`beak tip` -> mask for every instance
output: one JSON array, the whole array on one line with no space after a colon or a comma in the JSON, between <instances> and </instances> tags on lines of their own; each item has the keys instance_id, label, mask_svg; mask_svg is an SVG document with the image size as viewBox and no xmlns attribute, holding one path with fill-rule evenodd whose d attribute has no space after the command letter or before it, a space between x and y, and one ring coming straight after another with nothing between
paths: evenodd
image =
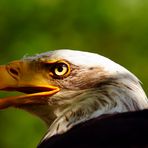
<instances>
[{"instance_id":1,"label":"beak tip","mask_svg":"<svg viewBox=\"0 0 148 148\"><path fill-rule=\"evenodd\" d=\"M10 105L11 104L7 101L3 99L1 99L0 102L0 110L2 110L9 107Z\"/></svg>"}]
</instances>

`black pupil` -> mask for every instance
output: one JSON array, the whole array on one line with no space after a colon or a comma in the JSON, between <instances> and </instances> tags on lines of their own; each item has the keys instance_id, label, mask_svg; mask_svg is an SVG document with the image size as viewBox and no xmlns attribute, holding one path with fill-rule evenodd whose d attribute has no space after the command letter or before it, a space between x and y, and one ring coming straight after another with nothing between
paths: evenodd
<instances>
[{"instance_id":1,"label":"black pupil","mask_svg":"<svg viewBox=\"0 0 148 148\"><path fill-rule=\"evenodd\" d=\"M62 72L63 70L64 65L61 65L57 67L58 71L58 72Z\"/></svg>"}]
</instances>

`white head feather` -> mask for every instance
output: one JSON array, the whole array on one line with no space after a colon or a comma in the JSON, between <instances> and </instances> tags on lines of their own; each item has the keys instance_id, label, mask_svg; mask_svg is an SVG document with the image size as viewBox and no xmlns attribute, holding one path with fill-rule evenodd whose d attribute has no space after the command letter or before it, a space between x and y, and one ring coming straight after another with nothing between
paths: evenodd
<instances>
[{"instance_id":1,"label":"white head feather","mask_svg":"<svg viewBox=\"0 0 148 148\"><path fill-rule=\"evenodd\" d=\"M74 65L79 66L80 70L84 68L86 73L88 69L94 67L98 67L104 70L107 74L113 80L112 83L108 82L104 86L93 88L88 88L85 90L79 90L75 91L71 90L64 90L50 97L50 101L55 101L56 100L60 107L55 110L54 112L57 118L53 123L49 129L49 133L44 138L49 137L57 133L61 133L66 131L74 125L92 118L97 117L103 114L109 113L113 113L131 111L148 108L148 100L141 86L137 77L126 69L118 64L107 58L97 54L93 53L79 51L63 49L59 50L51 51L46 53L40 54L34 57L30 57L30 60L43 57L52 60L59 60L63 59L66 60ZM90 77L93 77L95 81L99 80L99 73L94 73L95 77L94 78L91 74ZM69 118L68 121L65 121L65 118ZM82 112L82 115L79 113ZM74 115L71 114L74 113ZM58 126L58 131L57 129Z\"/></svg>"}]
</instances>

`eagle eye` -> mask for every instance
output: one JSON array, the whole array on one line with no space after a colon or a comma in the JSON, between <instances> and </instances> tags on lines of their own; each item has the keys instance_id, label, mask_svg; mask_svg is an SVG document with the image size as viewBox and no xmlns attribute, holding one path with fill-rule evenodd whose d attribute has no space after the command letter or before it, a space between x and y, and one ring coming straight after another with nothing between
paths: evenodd
<instances>
[{"instance_id":1,"label":"eagle eye","mask_svg":"<svg viewBox=\"0 0 148 148\"><path fill-rule=\"evenodd\" d=\"M55 63L54 63L51 68L51 73L52 71L53 76L60 78L61 77L68 76L66 75L70 72L70 68L68 63L61 61L63 62L60 61Z\"/></svg>"}]
</instances>

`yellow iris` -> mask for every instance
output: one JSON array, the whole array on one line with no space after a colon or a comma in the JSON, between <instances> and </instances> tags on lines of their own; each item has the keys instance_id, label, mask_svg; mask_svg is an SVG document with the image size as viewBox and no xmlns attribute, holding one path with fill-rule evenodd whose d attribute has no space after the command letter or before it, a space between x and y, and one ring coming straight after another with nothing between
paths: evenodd
<instances>
[{"instance_id":1,"label":"yellow iris","mask_svg":"<svg viewBox=\"0 0 148 148\"><path fill-rule=\"evenodd\" d=\"M56 68L55 66L54 73L58 76L62 76L66 74L68 70L68 69L67 65L63 64L59 64L59 66L58 64Z\"/></svg>"},{"instance_id":2,"label":"yellow iris","mask_svg":"<svg viewBox=\"0 0 148 148\"><path fill-rule=\"evenodd\" d=\"M68 63L64 61L59 61L55 63L54 63L51 68L52 77L53 76L54 76L58 78L67 76L70 72L70 67Z\"/></svg>"}]
</instances>

